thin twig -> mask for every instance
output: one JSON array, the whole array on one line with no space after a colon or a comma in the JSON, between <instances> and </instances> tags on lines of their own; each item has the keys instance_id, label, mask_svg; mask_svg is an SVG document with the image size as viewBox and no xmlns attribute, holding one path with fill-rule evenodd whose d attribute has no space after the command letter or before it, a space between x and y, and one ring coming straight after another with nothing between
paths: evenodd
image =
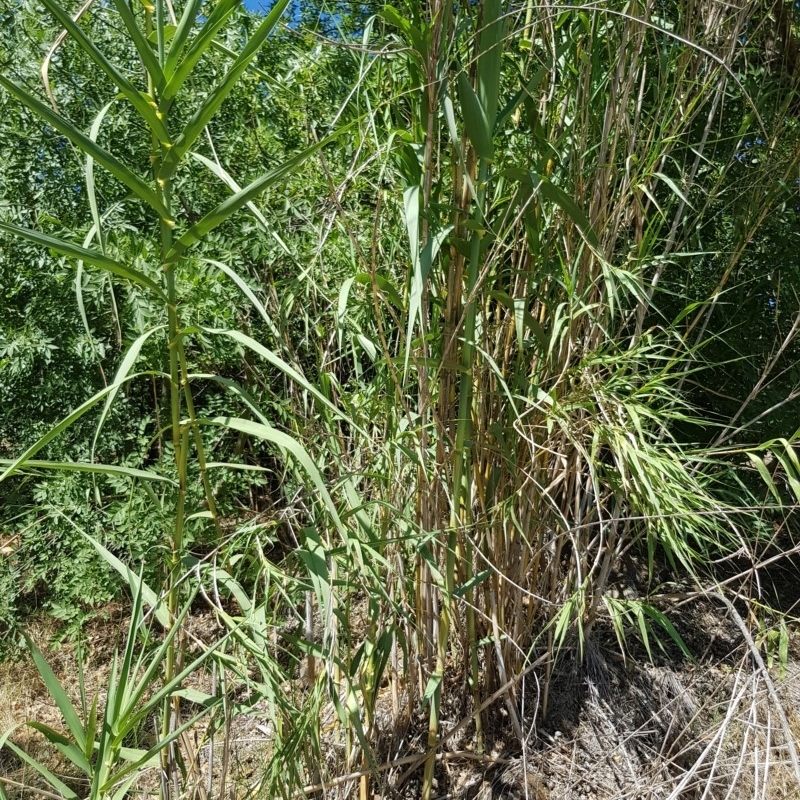
<instances>
[{"instance_id":1,"label":"thin twig","mask_svg":"<svg viewBox=\"0 0 800 800\"><path fill-rule=\"evenodd\" d=\"M792 730L790 726L782 703L760 652L742 618L731 601L721 593L709 590L708 596L717 598L726 606L732 618L739 629L762 676L784 732L786 743L798 785L800 785L800 763Z\"/></svg>"},{"instance_id":2,"label":"thin twig","mask_svg":"<svg viewBox=\"0 0 800 800\"><path fill-rule=\"evenodd\" d=\"M49 49L43 60L40 72L46 94L54 111L59 112L54 95L50 85L49 76L49 66L57 50L65 40L68 34L67 29L62 29ZM90 8L95 0L87 0L72 18L76 24Z\"/></svg>"},{"instance_id":3,"label":"thin twig","mask_svg":"<svg viewBox=\"0 0 800 800\"><path fill-rule=\"evenodd\" d=\"M53 800L63 800L62 795L49 792L49 791L30 786L13 780L4 776L0 776L0 783L1 783L35 793Z\"/></svg>"}]
</instances>

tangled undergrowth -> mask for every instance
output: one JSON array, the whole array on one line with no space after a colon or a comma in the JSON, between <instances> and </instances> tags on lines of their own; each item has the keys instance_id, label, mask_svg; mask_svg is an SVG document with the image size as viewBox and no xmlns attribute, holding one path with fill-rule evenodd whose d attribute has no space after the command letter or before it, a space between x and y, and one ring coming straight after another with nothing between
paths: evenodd
<instances>
[{"instance_id":1,"label":"tangled undergrowth","mask_svg":"<svg viewBox=\"0 0 800 800\"><path fill-rule=\"evenodd\" d=\"M676 798L699 795L739 798L797 796L796 745L800 729L797 712L800 650L792 643L784 659L752 636L735 605L713 592L701 593L684 584L652 598L657 605L667 605L692 657L688 660L674 642L666 641L650 655L641 641L621 650L610 621L600 622L580 648L574 640L565 644L552 675L547 715L542 710L542 669L533 669L516 682L525 740L516 740L500 695L486 703L485 753L474 751L471 698L457 684L444 691L442 737L434 772L434 796L466 800L498 798ZM231 791L235 797L271 796L263 780L275 751L276 735L268 703L241 684L219 685L219 673L214 668L195 671L185 686L206 695L226 691L228 706L216 721L201 718L180 739L181 758L187 771L182 796L206 800ZM342 774L341 766L347 735L329 701L321 697L318 779L295 796L354 797L361 781L369 775L371 797L412 798L420 795L427 722L419 711L398 726L399 713L387 682L374 701L373 768ZM48 659L74 702L99 690L102 699L114 650L124 645L124 607L88 626L82 647L63 646ZM58 707L26 662L6 663L2 668L4 730L31 718L57 729L64 724ZM1 763L8 798L21 798L46 786L31 768L6 756ZM217 614L197 608L189 617L186 629L192 653L213 645L223 629ZM12 741L50 769L64 775L68 766L36 731L17 727ZM314 690L302 663L286 673L282 690L300 704L313 700ZM612 593L633 596L646 586L646 572L630 562L625 573L614 574ZM775 604L796 604L796 573L772 571ZM158 792L158 768L143 769L131 792ZM141 748L157 740L146 720L130 742ZM57 629L49 625L32 632L38 646L44 648ZM67 782L83 797L81 781Z\"/></svg>"}]
</instances>

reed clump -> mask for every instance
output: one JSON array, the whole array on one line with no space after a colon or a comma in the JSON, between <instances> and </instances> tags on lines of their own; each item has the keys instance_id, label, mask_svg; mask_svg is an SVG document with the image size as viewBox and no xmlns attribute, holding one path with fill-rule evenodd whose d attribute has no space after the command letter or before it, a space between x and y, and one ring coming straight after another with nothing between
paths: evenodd
<instances>
[{"instance_id":1,"label":"reed clump","mask_svg":"<svg viewBox=\"0 0 800 800\"><path fill-rule=\"evenodd\" d=\"M787 201L800 158L796 123L796 23L788 10L762 2L554 4L407 2L375 13L339 9L314 47L279 28L288 0L259 17L239 13L235 2L131 5L119 0L102 11L118 27L116 49L107 47L108 27L43 0L60 34L44 60L45 91L10 73L0 76L4 96L65 138L80 164L88 214L82 227L56 235L45 218L27 226L4 215L0 232L77 266L78 306L91 336L83 297L84 273L101 276L139 306L136 334L125 337L134 311L120 311L118 358L99 362L103 382L48 431L2 462L7 485L41 473L86 472L99 507L109 480L126 487L130 525L139 513L160 521L144 567L129 562L60 509L47 508L127 585L134 607L126 648L110 679L103 728L97 701L74 706L38 649L29 647L70 732L38 728L86 779L92 798L122 797L146 771L158 769L161 797L182 798L190 781L182 737L203 723L210 742L228 739L236 718L257 708L269 721L268 763L244 793L292 796L328 788L370 796L392 766L421 771L419 794L433 797L438 760L456 737L479 759L487 759L499 716L507 721L509 745L525 761L550 710L552 686L565 653L587 671L603 635L615 636L623 658L662 651L693 658L664 597L739 584L718 565L771 559L800 496L797 442L775 414L797 396L796 386L768 399L796 349L797 321L770 327L771 351L736 358L724 304L748 283L741 271ZM50 85L64 79L53 56L63 44L104 77L110 93L87 127L63 114ZM141 412L146 446L111 463L104 440L122 399ZM225 161L226 147L245 147L224 129L246 117L267 169ZM222 634L191 655L184 619L199 603L212 611ZM58 440L92 417L95 429L81 459L53 457ZM750 387L735 408L704 381L728 369ZM125 738L145 715L156 715L159 734L152 750L128 749ZM134 118L138 144L120 149L104 133L106 121ZM251 85L269 125L229 110ZM228 287L236 310L222 314L218 297L196 299L218 282ZM187 690L186 679L201 668L214 672L213 692ZM80 796L43 765L27 760L57 792ZM325 91L337 100L321 121L296 111L325 101ZM627 594L612 585L631 562L640 570ZM771 641L786 664L787 617ZM226 785L208 762L207 794ZM151 616L160 630L154 643L143 633ZM460 713L460 722L443 725L445 707ZM133 652L137 637L147 638L147 658ZM753 183L739 196L745 160ZM288 69L280 78L269 71L270 57ZM675 784L700 781L699 766ZM786 722L775 735L788 749ZM110 184L121 199L105 206ZM760 363L754 378L739 363Z\"/></svg>"}]
</instances>

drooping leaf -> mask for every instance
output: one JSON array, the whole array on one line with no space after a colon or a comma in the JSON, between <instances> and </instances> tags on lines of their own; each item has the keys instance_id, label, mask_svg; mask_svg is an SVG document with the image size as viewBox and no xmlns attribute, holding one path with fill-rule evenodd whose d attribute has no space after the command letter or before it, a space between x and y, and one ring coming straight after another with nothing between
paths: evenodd
<instances>
[{"instance_id":1,"label":"drooping leaf","mask_svg":"<svg viewBox=\"0 0 800 800\"><path fill-rule=\"evenodd\" d=\"M150 329L138 337L128 348L119 366L113 382L113 386L107 395L105 403L96 427L91 450L93 459L102 429L120 388L127 380L132 369L146 341L155 333L164 330L165 326L161 325Z\"/></svg>"},{"instance_id":2,"label":"drooping leaf","mask_svg":"<svg viewBox=\"0 0 800 800\"><path fill-rule=\"evenodd\" d=\"M65 136L84 153L92 155L95 161L107 170L137 196L157 212L162 219L171 221L169 212L153 189L142 179L130 170L127 166L80 131L72 124L28 92L0 73L0 85L13 96L32 110L42 119Z\"/></svg>"},{"instance_id":3,"label":"drooping leaf","mask_svg":"<svg viewBox=\"0 0 800 800\"><path fill-rule=\"evenodd\" d=\"M36 231L9 223L0 222L0 231L22 238L35 244L89 264L132 281L150 290L160 298L165 298L159 286L144 274L133 268L120 263L102 254Z\"/></svg>"},{"instance_id":4,"label":"drooping leaf","mask_svg":"<svg viewBox=\"0 0 800 800\"><path fill-rule=\"evenodd\" d=\"M26 469L39 469L60 472L79 472L109 475L153 482L163 482L176 485L175 480L151 471L110 464L83 462L63 461L53 461L28 459L18 471ZM15 462L10 459L0 459L0 466L10 466Z\"/></svg>"},{"instance_id":5,"label":"drooping leaf","mask_svg":"<svg viewBox=\"0 0 800 800\"><path fill-rule=\"evenodd\" d=\"M0 475L0 483L17 472L37 453L76 421L93 408L112 391L117 388L115 383L98 392L71 412L44 434L15 459L11 460L7 467ZM130 379L137 377L133 374Z\"/></svg>"},{"instance_id":6,"label":"drooping leaf","mask_svg":"<svg viewBox=\"0 0 800 800\"><path fill-rule=\"evenodd\" d=\"M231 190L235 194L241 192L242 188L230 174L219 164L196 152L191 152L190 155L208 168L214 174L222 180ZM270 224L264 215L254 203L251 201L245 205L248 209L262 226L267 233L269 233L279 246L288 256L293 257L293 255L282 238L278 234Z\"/></svg>"},{"instance_id":7,"label":"drooping leaf","mask_svg":"<svg viewBox=\"0 0 800 800\"><path fill-rule=\"evenodd\" d=\"M531 171L534 192L538 192L544 197L557 205L565 212L584 235L589 244L596 248L600 247L599 240L586 215L573 199L562 189L554 184L546 177Z\"/></svg>"},{"instance_id":8,"label":"drooping leaf","mask_svg":"<svg viewBox=\"0 0 800 800\"><path fill-rule=\"evenodd\" d=\"M225 336L253 351L283 372L289 378L311 394L328 409L359 431L364 433L363 429L359 426L338 408L315 386L296 369L271 350L245 334L235 330L204 328L203 330L210 335Z\"/></svg>"},{"instance_id":9,"label":"drooping leaf","mask_svg":"<svg viewBox=\"0 0 800 800\"><path fill-rule=\"evenodd\" d=\"M86 153L85 181L91 214L94 224L93 228L100 246L101 252L105 255L105 237L102 225L102 219L97 201L96 187L94 173L94 158L91 153ZM99 111L92 124L90 131L89 138L96 143L102 124L114 102L113 99ZM87 237L87 241L84 242L84 247L88 247L91 238Z\"/></svg>"},{"instance_id":10,"label":"drooping leaf","mask_svg":"<svg viewBox=\"0 0 800 800\"><path fill-rule=\"evenodd\" d=\"M241 276L231 267L215 259L205 259L205 263L209 264L222 272L231 279L247 298L258 312L277 341L281 340L281 334L265 307L250 288L245 279Z\"/></svg>"},{"instance_id":11,"label":"drooping leaf","mask_svg":"<svg viewBox=\"0 0 800 800\"><path fill-rule=\"evenodd\" d=\"M142 599L153 610L158 621L163 627L168 629L170 625L169 612L157 594L140 577L96 539L76 526L77 531L86 538L106 563L110 566L123 578L130 588L134 597L141 595Z\"/></svg>"},{"instance_id":12,"label":"drooping leaf","mask_svg":"<svg viewBox=\"0 0 800 800\"><path fill-rule=\"evenodd\" d=\"M61 795L62 800L81 800L80 796L71 789L59 778L52 772L11 741L6 741L5 746L12 750L20 759L31 767L51 786Z\"/></svg>"},{"instance_id":13,"label":"drooping leaf","mask_svg":"<svg viewBox=\"0 0 800 800\"><path fill-rule=\"evenodd\" d=\"M91 774L92 768L89 759L84 753L84 749L76 744L73 740L56 730L45 724L34 720L27 723L27 725L43 734L45 738L75 766L85 774Z\"/></svg>"},{"instance_id":14,"label":"drooping leaf","mask_svg":"<svg viewBox=\"0 0 800 800\"><path fill-rule=\"evenodd\" d=\"M298 441L287 434L269 426L240 418L226 417L217 417L208 421L213 424L228 428L273 443L292 456L310 478L319 494L324 506L336 527L346 540L348 535L320 471L307 451Z\"/></svg>"},{"instance_id":15,"label":"drooping leaf","mask_svg":"<svg viewBox=\"0 0 800 800\"><path fill-rule=\"evenodd\" d=\"M770 473L761 457L751 452L746 453L751 463L756 469L779 506L782 506L782 500L777 487Z\"/></svg>"}]
</instances>

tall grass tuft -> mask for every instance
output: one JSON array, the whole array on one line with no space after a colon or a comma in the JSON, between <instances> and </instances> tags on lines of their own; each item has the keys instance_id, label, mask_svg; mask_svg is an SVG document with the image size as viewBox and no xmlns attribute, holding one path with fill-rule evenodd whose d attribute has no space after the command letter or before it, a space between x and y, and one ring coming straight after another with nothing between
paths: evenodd
<instances>
[{"instance_id":1,"label":"tall grass tuft","mask_svg":"<svg viewBox=\"0 0 800 800\"><path fill-rule=\"evenodd\" d=\"M318 467L300 442L275 427L238 383L216 375L196 374L189 355L198 339L231 341L267 363L335 416L338 412L326 396L283 358L244 333L188 323L193 311L185 306L187 289L198 274L200 247L240 209L253 208L252 201L290 175L333 138L318 141L240 188L221 165L198 153L211 138L208 127L260 49L267 43L289 3L279 0L258 23L238 53L225 49L227 60L212 84L198 94L190 81L198 66L221 45L217 38L236 13L236 3L220 2L206 12L200 0L191 0L178 11L165 0L134 9L122 0L113 5L132 67L116 63L57 0L46 0L44 6L61 31L54 48L64 41L77 48L112 90L107 104L97 114L88 132L60 113L50 85L38 90L14 78L13 70L0 76L4 93L67 139L83 159L90 220L88 234L77 230L62 237L9 222L0 222L0 231L69 259L80 269L98 269L116 278L149 305L156 322L129 344L110 383L72 411L17 457L5 462L1 482L27 469L80 470L156 485L148 491L156 517L172 519L162 544L164 581L159 592L150 591L146 599L154 607L164 600L159 618L167 633L133 700L160 681L159 740L153 752L159 754L162 798L182 797L182 764L172 743L188 727L181 710L181 682L199 663L187 665L180 610L189 567L187 542L200 526L209 526L221 543L221 529L210 471L236 467L207 459L208 430L237 433L269 443L285 455L318 493L319 501L346 542L348 536ZM121 465L33 460L53 439L90 411L100 409L92 452L103 437L104 424L120 392L144 377L164 382L168 411L157 437L163 458L156 469L144 470ZM112 771L131 715L141 714L125 698L121 705L107 701L107 728L95 730L96 711L81 725L41 657L36 658L75 738L71 744L51 732L49 736L91 779L91 798L123 797L139 771L150 766L152 753L134 755L131 765L119 772ZM100 203L96 177L101 169L129 193L125 199L144 220L135 241L116 236ZM227 197L196 214L176 201L176 187L194 173L198 180L218 179ZM302 529L311 579L321 605L330 606L326 568L317 561L326 535L309 526ZM248 415L198 413L194 388L211 382L222 386ZM128 130L140 138L131 158L115 155L115 143L103 134L103 123L115 115L135 121ZM240 275L229 265L207 260L235 282L268 320L268 315ZM137 371L144 349L153 340L161 341L160 362ZM102 547L101 552L123 575L128 569ZM129 678L130 653L126 653L121 677L123 688ZM46 81L58 77L47 69L52 51L42 73ZM269 222L257 211L258 220L269 229ZM138 626L138 605L132 618ZM129 636L129 651L137 637Z\"/></svg>"}]
</instances>

